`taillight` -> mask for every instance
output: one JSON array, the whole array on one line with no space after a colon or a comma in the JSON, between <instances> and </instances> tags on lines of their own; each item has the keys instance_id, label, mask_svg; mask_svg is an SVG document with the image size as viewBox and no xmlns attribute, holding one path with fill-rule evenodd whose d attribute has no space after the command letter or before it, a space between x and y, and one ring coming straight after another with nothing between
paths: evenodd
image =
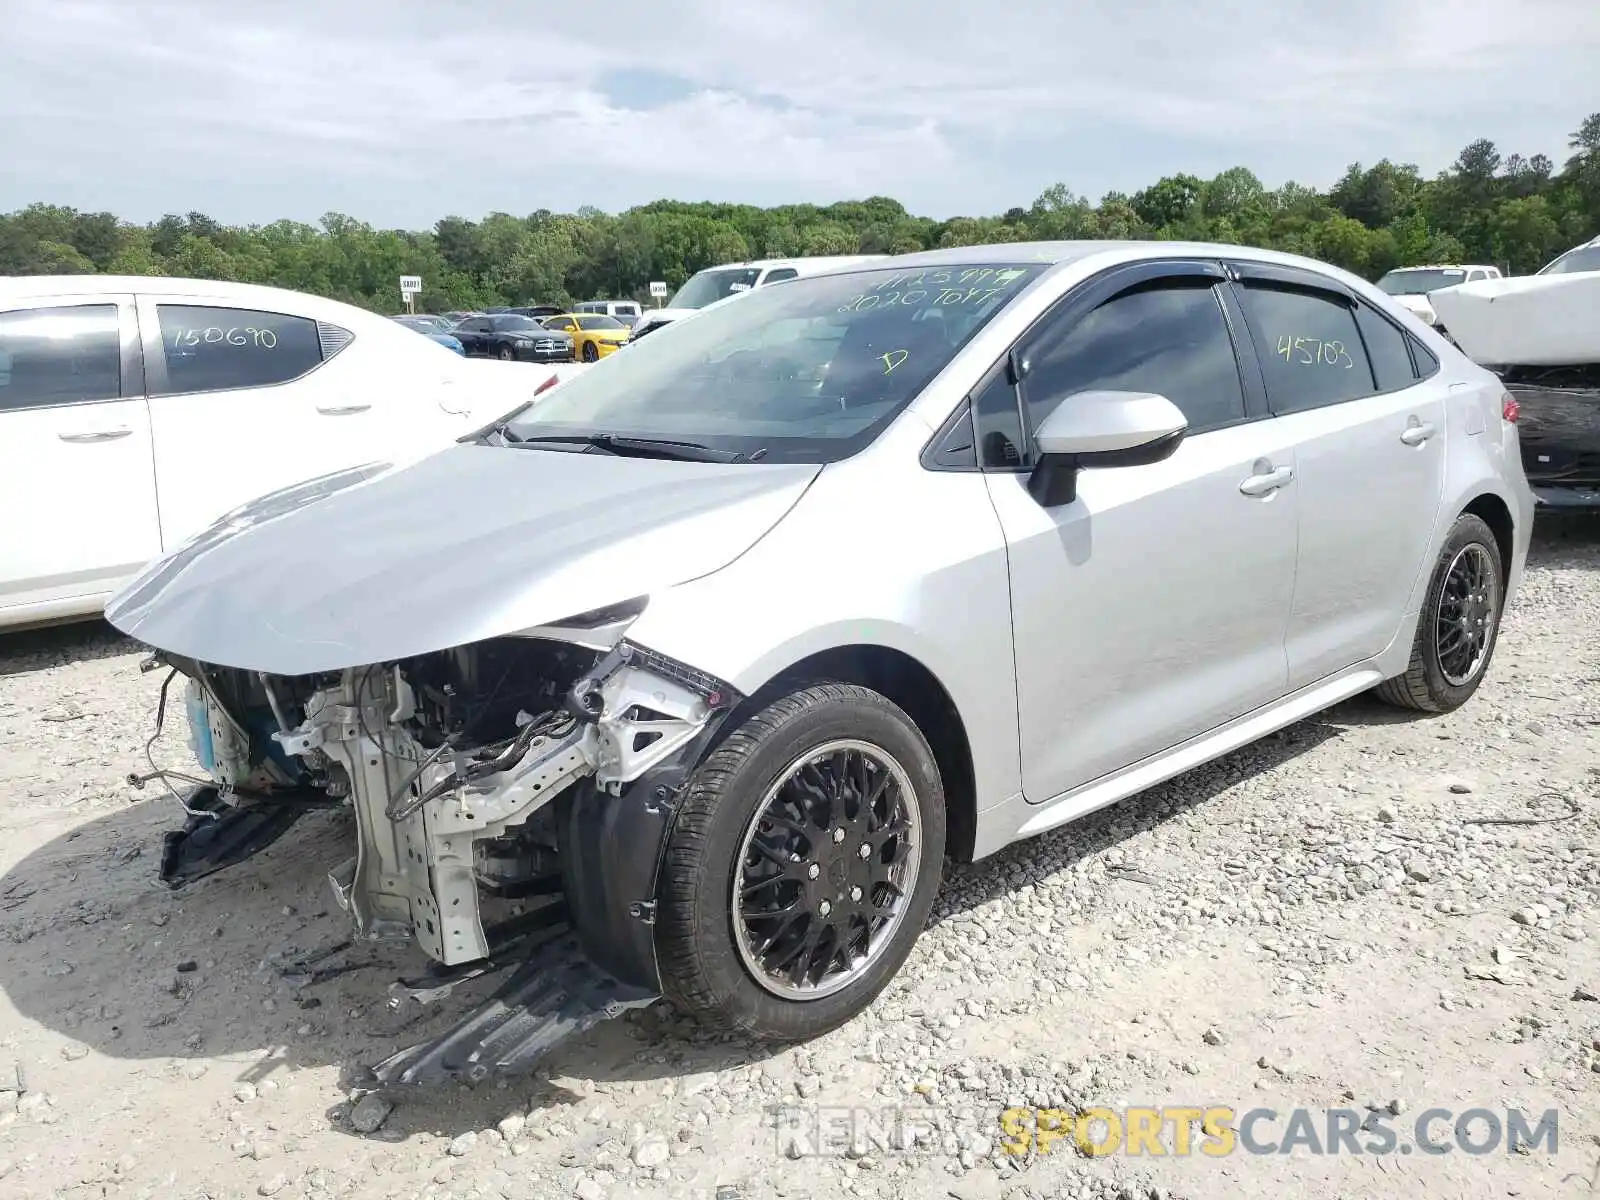
<instances>
[{"instance_id":1,"label":"taillight","mask_svg":"<svg viewBox=\"0 0 1600 1200\"><path fill-rule=\"evenodd\" d=\"M1509 393L1505 393L1502 400L1502 417L1505 422L1514 424L1518 421L1520 410L1519 402Z\"/></svg>"},{"instance_id":2,"label":"taillight","mask_svg":"<svg viewBox=\"0 0 1600 1200\"><path fill-rule=\"evenodd\" d=\"M557 385L559 381L559 375L551 374L535 391L532 395L537 396ZM1515 419L1513 417L1508 419Z\"/></svg>"}]
</instances>

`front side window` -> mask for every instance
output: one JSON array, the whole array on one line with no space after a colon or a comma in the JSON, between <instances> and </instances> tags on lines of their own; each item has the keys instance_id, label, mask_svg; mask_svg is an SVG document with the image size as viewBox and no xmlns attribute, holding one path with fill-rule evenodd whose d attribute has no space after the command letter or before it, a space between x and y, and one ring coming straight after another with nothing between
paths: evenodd
<instances>
[{"instance_id":1,"label":"front side window","mask_svg":"<svg viewBox=\"0 0 1600 1200\"><path fill-rule=\"evenodd\" d=\"M507 314L494 316L490 321L493 332L536 332L543 327L530 317L517 314Z\"/></svg>"},{"instance_id":2,"label":"front side window","mask_svg":"<svg viewBox=\"0 0 1600 1200\"><path fill-rule=\"evenodd\" d=\"M798 270L794 268L773 268L762 281L763 286L788 279L797 278Z\"/></svg>"},{"instance_id":3,"label":"front side window","mask_svg":"<svg viewBox=\"0 0 1600 1200\"><path fill-rule=\"evenodd\" d=\"M118 398L121 388L121 354L118 307L114 304L86 304L0 312L0 411L70 404Z\"/></svg>"},{"instance_id":4,"label":"front side window","mask_svg":"<svg viewBox=\"0 0 1600 1200\"><path fill-rule=\"evenodd\" d=\"M668 302L669 308L702 308L717 300L755 287L760 274L759 268L707 269L690 278Z\"/></svg>"},{"instance_id":5,"label":"front side window","mask_svg":"<svg viewBox=\"0 0 1600 1200\"><path fill-rule=\"evenodd\" d=\"M1250 325L1262 367L1270 408L1280 415L1342 403L1375 393L1374 378L1351 305L1329 294L1247 284L1240 289L1240 301Z\"/></svg>"},{"instance_id":6,"label":"front side window","mask_svg":"<svg viewBox=\"0 0 1600 1200\"><path fill-rule=\"evenodd\" d=\"M1125 292L1060 330L1048 330L1031 349L1032 364L1022 386L1031 426L1036 429L1058 402L1070 403L1072 393L1097 390L1152 392L1166 397L1184 413L1193 435L1243 420L1247 414L1237 363L1224 313L1209 279L1194 284L1166 282Z\"/></svg>"},{"instance_id":7,"label":"front side window","mask_svg":"<svg viewBox=\"0 0 1600 1200\"><path fill-rule=\"evenodd\" d=\"M168 383L164 394L183 394L274 385L296 379L319 366L324 359L315 320L281 313L210 306L157 304Z\"/></svg>"},{"instance_id":8,"label":"front side window","mask_svg":"<svg viewBox=\"0 0 1600 1200\"><path fill-rule=\"evenodd\" d=\"M783 288L759 289L738 303L706 311L678 328L672 338L652 339L609 361L605 370L580 374L512 421L507 430L508 441L611 433L634 438L675 439L744 454L758 461L826 462L849 456L869 443L995 314L1044 270L1043 264L974 264L924 269L880 269L805 278Z\"/></svg>"}]
</instances>

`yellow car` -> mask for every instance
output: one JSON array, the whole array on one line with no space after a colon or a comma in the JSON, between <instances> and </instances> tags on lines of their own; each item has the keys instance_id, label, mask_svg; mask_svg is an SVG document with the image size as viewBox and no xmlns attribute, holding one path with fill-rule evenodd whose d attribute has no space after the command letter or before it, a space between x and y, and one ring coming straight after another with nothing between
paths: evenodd
<instances>
[{"instance_id":1,"label":"yellow car","mask_svg":"<svg viewBox=\"0 0 1600 1200\"><path fill-rule=\"evenodd\" d=\"M587 362L594 362L618 349L629 340L630 329L615 318L599 314L562 314L544 319L543 324L545 328L569 333L572 337L574 358Z\"/></svg>"}]
</instances>

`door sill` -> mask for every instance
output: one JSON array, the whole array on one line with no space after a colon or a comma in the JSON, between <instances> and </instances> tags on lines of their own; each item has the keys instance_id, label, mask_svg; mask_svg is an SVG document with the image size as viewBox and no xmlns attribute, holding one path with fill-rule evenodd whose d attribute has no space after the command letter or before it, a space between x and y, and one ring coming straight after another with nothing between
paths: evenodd
<instances>
[{"instance_id":1,"label":"door sill","mask_svg":"<svg viewBox=\"0 0 1600 1200\"><path fill-rule=\"evenodd\" d=\"M1026 809L1030 814L1016 829L1012 839L1030 837L1058 827L1174 777L1378 685L1384 675L1369 662L1327 678L1188 741Z\"/></svg>"}]
</instances>

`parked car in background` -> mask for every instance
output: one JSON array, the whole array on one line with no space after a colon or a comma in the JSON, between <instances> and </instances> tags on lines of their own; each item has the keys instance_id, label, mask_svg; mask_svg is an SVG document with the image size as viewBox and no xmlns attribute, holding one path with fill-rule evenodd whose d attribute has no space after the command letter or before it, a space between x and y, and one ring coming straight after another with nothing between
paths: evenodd
<instances>
[{"instance_id":1,"label":"parked car in background","mask_svg":"<svg viewBox=\"0 0 1600 1200\"><path fill-rule=\"evenodd\" d=\"M599 314L573 313L550 317L542 322L545 328L566 333L573 339L575 356L583 362L594 362L625 345L630 337L628 327L615 318Z\"/></svg>"},{"instance_id":2,"label":"parked car in background","mask_svg":"<svg viewBox=\"0 0 1600 1200\"><path fill-rule=\"evenodd\" d=\"M1096 811L1365 691L1410 711L1449 712L1468 702L1488 674L1504 609L1523 577L1534 513L1501 383L1359 276L1295 256L1238 245L1074 242L959 247L803 278L721 304L421 463L264 500L147 571L107 611L112 623L187 677L196 742L207 729L280 730L271 737L226 739L188 804L211 811L172 836L163 870L193 877L240 859L238 834L328 801L353 808L351 856L334 878L360 937L407 926L446 982L515 967L515 976L454 1027L375 1066L384 1085L524 1068L565 1033L661 996L719 1032L789 1042L825 1034L860 1013L897 974L927 922L947 859L967 863ZM543 945L496 898L543 892L566 899Z\"/></svg>"},{"instance_id":3,"label":"parked car in background","mask_svg":"<svg viewBox=\"0 0 1600 1200\"><path fill-rule=\"evenodd\" d=\"M514 306L503 310L507 313L525 316L535 320L542 320L547 317L562 314L565 310L561 305L542 305Z\"/></svg>"},{"instance_id":4,"label":"parked car in background","mask_svg":"<svg viewBox=\"0 0 1600 1200\"><path fill-rule=\"evenodd\" d=\"M402 315L391 318L398 324L423 334L438 344L460 355L465 353L462 343L453 334L446 331L449 327L448 323L437 317L425 317Z\"/></svg>"},{"instance_id":5,"label":"parked car in background","mask_svg":"<svg viewBox=\"0 0 1600 1200\"><path fill-rule=\"evenodd\" d=\"M420 324L441 332L447 332L455 322L444 316L422 313L423 314L404 313L395 315L394 319L409 322L415 328Z\"/></svg>"},{"instance_id":6,"label":"parked car in background","mask_svg":"<svg viewBox=\"0 0 1600 1200\"><path fill-rule=\"evenodd\" d=\"M1563 253L1533 275L1459 286L1437 292L1429 298L1452 328L1460 347L1474 360L1498 372L1519 409L1520 446L1525 470L1539 504L1555 508L1600 510L1600 241L1599 237Z\"/></svg>"},{"instance_id":7,"label":"parked car in background","mask_svg":"<svg viewBox=\"0 0 1600 1200\"><path fill-rule=\"evenodd\" d=\"M610 300L586 302L574 305L571 311L576 314L597 314L612 317L631 329L641 318L642 310L639 302Z\"/></svg>"},{"instance_id":8,"label":"parked car in background","mask_svg":"<svg viewBox=\"0 0 1600 1200\"><path fill-rule=\"evenodd\" d=\"M456 324L463 319L474 316L485 315L475 310L450 310L441 315L449 321L452 328Z\"/></svg>"},{"instance_id":9,"label":"parked car in background","mask_svg":"<svg viewBox=\"0 0 1600 1200\"><path fill-rule=\"evenodd\" d=\"M94 276L0 278L0 580L0 626L95 615L111 592L149 560L259 494L362 463L400 461L432 450L531 397L543 379L446 354L395 321L336 301L280 289L198 279Z\"/></svg>"},{"instance_id":10,"label":"parked car in background","mask_svg":"<svg viewBox=\"0 0 1600 1200\"><path fill-rule=\"evenodd\" d=\"M726 264L700 271L686 281L662 308L644 310L633 329L634 339L728 296L773 283L842 267L884 259L887 255L855 255L851 256L821 256L760 260Z\"/></svg>"},{"instance_id":11,"label":"parked car in background","mask_svg":"<svg viewBox=\"0 0 1600 1200\"><path fill-rule=\"evenodd\" d=\"M1428 265L1400 268L1389 271L1377 280L1376 286L1429 325L1438 326L1439 320L1427 296L1430 292L1468 282L1503 278L1498 267L1486 265Z\"/></svg>"},{"instance_id":12,"label":"parked car in background","mask_svg":"<svg viewBox=\"0 0 1600 1200\"><path fill-rule=\"evenodd\" d=\"M569 362L575 359L573 338L564 332L548 329L529 316L509 312L468 318L454 326L453 334L460 340L467 355L487 356L510 361L550 362Z\"/></svg>"}]
</instances>

